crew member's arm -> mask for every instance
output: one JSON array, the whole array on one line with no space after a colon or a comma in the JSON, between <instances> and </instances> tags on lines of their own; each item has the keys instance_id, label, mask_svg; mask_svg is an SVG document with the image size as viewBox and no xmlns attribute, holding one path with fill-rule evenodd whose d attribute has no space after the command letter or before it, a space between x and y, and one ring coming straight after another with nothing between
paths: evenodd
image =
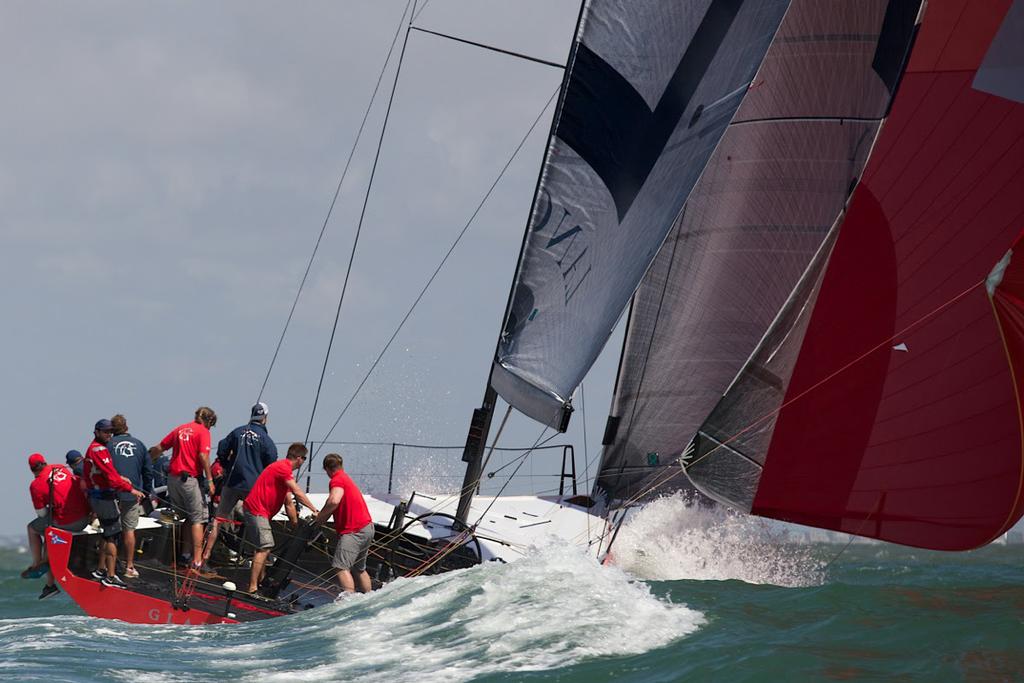
<instances>
[{"instance_id":1,"label":"crew member's arm","mask_svg":"<svg viewBox=\"0 0 1024 683\"><path fill-rule=\"evenodd\" d=\"M151 463L151 459L144 455L142 458L141 478L142 490L146 495L150 495L154 487L153 467ZM142 452L147 451L143 444Z\"/></svg>"},{"instance_id":2,"label":"crew member's arm","mask_svg":"<svg viewBox=\"0 0 1024 683\"><path fill-rule=\"evenodd\" d=\"M234 439L236 432L233 430L224 438L219 441L217 451L217 459L220 463L226 474L232 472L234 459L236 454L236 449L234 443Z\"/></svg>"},{"instance_id":3,"label":"crew member's arm","mask_svg":"<svg viewBox=\"0 0 1024 683\"><path fill-rule=\"evenodd\" d=\"M199 436L199 442L198 457L206 478L208 491L211 498L215 493L215 485L213 479L209 457L211 448L210 439L210 435L208 429L201 429Z\"/></svg>"},{"instance_id":4,"label":"crew member's arm","mask_svg":"<svg viewBox=\"0 0 1024 683\"><path fill-rule=\"evenodd\" d=\"M290 523L294 528L298 523L298 516L296 507L292 496L287 496L286 494L284 502L286 513Z\"/></svg>"},{"instance_id":5,"label":"crew member's arm","mask_svg":"<svg viewBox=\"0 0 1024 683\"><path fill-rule=\"evenodd\" d=\"M339 505L344 495L344 490L340 487L331 487L329 495L324 507L318 515L315 521L317 525L323 524L331 515Z\"/></svg>"},{"instance_id":6,"label":"crew member's arm","mask_svg":"<svg viewBox=\"0 0 1024 683\"><path fill-rule=\"evenodd\" d=\"M294 479L289 479L285 482L290 492L305 506L311 510L314 514L318 514L319 510L312 503L296 482Z\"/></svg>"}]
</instances>

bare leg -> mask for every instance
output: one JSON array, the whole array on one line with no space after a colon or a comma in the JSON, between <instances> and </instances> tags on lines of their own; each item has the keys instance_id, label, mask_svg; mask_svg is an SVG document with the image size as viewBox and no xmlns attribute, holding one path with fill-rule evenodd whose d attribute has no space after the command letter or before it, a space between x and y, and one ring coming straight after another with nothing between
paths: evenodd
<instances>
[{"instance_id":1,"label":"bare leg","mask_svg":"<svg viewBox=\"0 0 1024 683\"><path fill-rule=\"evenodd\" d=\"M104 567L108 576L114 576L116 572L117 545L114 541L105 540L103 544L103 552L101 558L101 567Z\"/></svg>"},{"instance_id":2,"label":"bare leg","mask_svg":"<svg viewBox=\"0 0 1024 683\"><path fill-rule=\"evenodd\" d=\"M191 530L193 550L192 560L193 564L203 559L203 546L204 525L201 523L193 523L191 526Z\"/></svg>"},{"instance_id":3,"label":"bare leg","mask_svg":"<svg viewBox=\"0 0 1024 683\"><path fill-rule=\"evenodd\" d=\"M218 537L219 523L218 519L213 519L211 529L206 548L202 558L203 564L207 564L210 556L216 543Z\"/></svg>"},{"instance_id":4,"label":"bare leg","mask_svg":"<svg viewBox=\"0 0 1024 683\"><path fill-rule=\"evenodd\" d=\"M347 569L339 569L337 572L337 579L343 591L350 593L355 592L355 586L351 572Z\"/></svg>"},{"instance_id":5,"label":"bare leg","mask_svg":"<svg viewBox=\"0 0 1024 683\"><path fill-rule=\"evenodd\" d=\"M136 541L134 529L125 529L123 532L125 555L126 569L133 568L134 564Z\"/></svg>"},{"instance_id":6,"label":"bare leg","mask_svg":"<svg viewBox=\"0 0 1024 683\"><path fill-rule=\"evenodd\" d=\"M269 554L269 549L265 550L256 550L253 554L252 567L250 577L250 584L248 590L249 593L255 593L263 577L263 573L266 561Z\"/></svg>"},{"instance_id":7,"label":"bare leg","mask_svg":"<svg viewBox=\"0 0 1024 683\"><path fill-rule=\"evenodd\" d=\"M42 540L40 535L30 525L27 527L29 547L32 557L32 566L35 567L42 563Z\"/></svg>"},{"instance_id":8,"label":"bare leg","mask_svg":"<svg viewBox=\"0 0 1024 683\"><path fill-rule=\"evenodd\" d=\"M372 591L372 584L368 574L365 570L358 573L355 578L358 584L358 590L362 593L367 593Z\"/></svg>"}]
</instances>

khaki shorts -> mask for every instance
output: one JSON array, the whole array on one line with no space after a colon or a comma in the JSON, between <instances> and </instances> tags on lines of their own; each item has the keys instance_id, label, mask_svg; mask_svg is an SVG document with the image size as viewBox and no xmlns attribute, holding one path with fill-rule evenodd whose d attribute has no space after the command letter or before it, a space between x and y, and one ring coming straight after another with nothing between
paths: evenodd
<instances>
[{"instance_id":1,"label":"khaki shorts","mask_svg":"<svg viewBox=\"0 0 1024 683\"><path fill-rule=\"evenodd\" d=\"M239 504L242 503L249 492L238 489L232 487L224 486L221 492L221 496L216 511L216 516L221 519L234 520L238 512Z\"/></svg>"},{"instance_id":2,"label":"khaki shorts","mask_svg":"<svg viewBox=\"0 0 1024 683\"><path fill-rule=\"evenodd\" d=\"M135 530L138 526L142 506L133 500L129 501L119 500L120 512L120 518L123 529L128 530Z\"/></svg>"},{"instance_id":3,"label":"khaki shorts","mask_svg":"<svg viewBox=\"0 0 1024 683\"><path fill-rule=\"evenodd\" d=\"M117 499L106 499L90 497L89 502L103 530L102 534L104 538L112 538L121 534L122 530L120 516L121 518L120 508Z\"/></svg>"},{"instance_id":4,"label":"khaki shorts","mask_svg":"<svg viewBox=\"0 0 1024 683\"><path fill-rule=\"evenodd\" d=\"M355 572L360 572L365 570L368 551L374 536L374 526L372 522L358 531L346 534L339 535L337 544L332 561L332 567L341 570L349 570Z\"/></svg>"},{"instance_id":5,"label":"khaki shorts","mask_svg":"<svg viewBox=\"0 0 1024 683\"><path fill-rule=\"evenodd\" d=\"M172 505L177 512L185 516L189 523L206 523L208 519L208 509L205 496L196 477L188 476L183 482L180 475L168 475L168 496Z\"/></svg>"},{"instance_id":6,"label":"khaki shorts","mask_svg":"<svg viewBox=\"0 0 1024 683\"><path fill-rule=\"evenodd\" d=\"M273 548L275 544L269 518L263 516L253 515L248 509L244 509L244 515L246 528L245 533L246 540L257 550L268 550Z\"/></svg>"}]
</instances>

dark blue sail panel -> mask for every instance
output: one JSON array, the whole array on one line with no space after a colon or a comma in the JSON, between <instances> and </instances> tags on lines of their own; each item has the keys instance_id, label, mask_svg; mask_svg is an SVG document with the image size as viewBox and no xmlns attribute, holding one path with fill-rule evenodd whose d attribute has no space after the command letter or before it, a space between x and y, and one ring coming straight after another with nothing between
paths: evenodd
<instances>
[{"instance_id":1,"label":"dark blue sail panel","mask_svg":"<svg viewBox=\"0 0 1024 683\"><path fill-rule=\"evenodd\" d=\"M609 337L616 322L665 239L753 79L789 4L789 0L716 0L644 2L593 0L585 6L528 227L528 233L492 378L495 389L518 410L555 428L564 424L565 406Z\"/></svg>"}]
</instances>

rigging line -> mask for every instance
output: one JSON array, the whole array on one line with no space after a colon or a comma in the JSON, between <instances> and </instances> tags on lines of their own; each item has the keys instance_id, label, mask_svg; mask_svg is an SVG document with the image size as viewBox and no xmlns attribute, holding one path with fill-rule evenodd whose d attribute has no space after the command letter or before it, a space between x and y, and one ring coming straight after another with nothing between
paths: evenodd
<instances>
[{"instance_id":1,"label":"rigging line","mask_svg":"<svg viewBox=\"0 0 1024 683\"><path fill-rule=\"evenodd\" d=\"M567 66L559 63L500 48L458 37L422 28L412 25L411 30L432 35L495 52L523 59L528 61L553 67L564 70Z\"/></svg>"},{"instance_id":2,"label":"rigging line","mask_svg":"<svg viewBox=\"0 0 1024 683\"><path fill-rule=\"evenodd\" d=\"M519 463L515 469L509 476L483 512L472 526L475 527L483 520L498 499L526 461L533 450L533 447L519 458ZM535 442L534 447L541 443L544 435L549 428L546 424ZM551 438L557 436L556 432Z\"/></svg>"},{"instance_id":3,"label":"rigging line","mask_svg":"<svg viewBox=\"0 0 1024 683\"><path fill-rule=\"evenodd\" d=\"M584 459L584 473L587 489L590 490L589 466L588 457L587 434L587 424L585 406L584 386L581 380L580 387L580 405L582 417L583 429ZM587 525L587 538L590 539L590 514L586 515Z\"/></svg>"},{"instance_id":4,"label":"rigging line","mask_svg":"<svg viewBox=\"0 0 1024 683\"><path fill-rule=\"evenodd\" d=\"M542 450L544 445L559 435L557 432L542 442L527 449L520 455L506 463L497 469L489 473L488 478L491 478L517 461L527 457L533 452L537 450ZM557 475L549 475L552 476L559 476Z\"/></svg>"},{"instance_id":5,"label":"rigging line","mask_svg":"<svg viewBox=\"0 0 1024 683\"><path fill-rule=\"evenodd\" d=\"M798 394L778 407L762 416L706 453L685 466L684 470L696 464L721 447L725 446L760 424L781 412L785 408L836 377L897 338L907 333L916 326L933 317L952 305L979 287L984 287L986 281L984 279L973 284L955 296L946 301L873 347Z\"/></svg>"},{"instance_id":6,"label":"rigging line","mask_svg":"<svg viewBox=\"0 0 1024 683\"><path fill-rule=\"evenodd\" d=\"M412 1L407 0L406 7L401 17L390 47L365 111L354 141L352 145L316 242L297 291L259 393L257 403L261 400L272 370L274 366L297 305L328 224L334 209L358 144L387 67L389 63L403 23Z\"/></svg>"},{"instance_id":7,"label":"rigging line","mask_svg":"<svg viewBox=\"0 0 1024 683\"><path fill-rule=\"evenodd\" d=\"M416 11L412 20L414 24L423 12L428 4L429 4L430 0L424 0L418 11Z\"/></svg>"},{"instance_id":8,"label":"rigging line","mask_svg":"<svg viewBox=\"0 0 1024 683\"><path fill-rule=\"evenodd\" d=\"M324 437L311 460L315 458L338 425L359 393L426 293L466 233L504 175L527 141L548 108L554 100L560 89L557 89L548 100L525 134L464 226L402 319L392 335L370 367L335 421Z\"/></svg>"},{"instance_id":9,"label":"rigging line","mask_svg":"<svg viewBox=\"0 0 1024 683\"><path fill-rule=\"evenodd\" d=\"M378 165L389 118L395 96L408 41L409 33L416 7L416 0L413 0L412 11L410 15L398 61L390 95L384 117L374 159L369 178L343 283L337 306L336 313L309 421L305 441L309 440L324 380L333 343L336 333L342 306L345 296L371 192L373 182ZM315 455L310 459L307 470L311 469Z\"/></svg>"}]
</instances>

